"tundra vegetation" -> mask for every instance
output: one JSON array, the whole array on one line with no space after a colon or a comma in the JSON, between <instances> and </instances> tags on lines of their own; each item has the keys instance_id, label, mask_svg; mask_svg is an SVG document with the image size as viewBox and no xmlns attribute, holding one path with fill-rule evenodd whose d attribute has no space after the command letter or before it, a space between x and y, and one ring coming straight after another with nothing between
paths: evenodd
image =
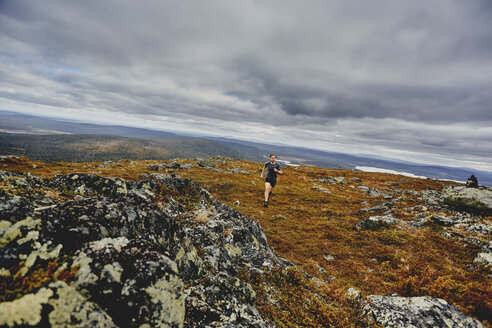
<instances>
[{"instance_id":1,"label":"tundra vegetation","mask_svg":"<svg viewBox=\"0 0 492 328\"><path fill-rule=\"evenodd\" d=\"M480 256L490 244L492 218L490 210L465 208L438 200L442 190L456 186L455 182L413 178L389 174L329 169L307 166L283 168L284 175L280 177L268 208L261 207L264 181L259 178L262 163L219 157L207 159L180 159L164 162L155 160L78 163L45 163L21 157L4 159L0 164L0 171L29 173L42 178L52 178L57 175L88 174L121 179L128 181L139 181L154 173L177 174L184 178L193 180L210 192L211 196L257 222L262 227L270 245L277 255L291 262L296 266L275 267L259 272L245 267L237 274L240 280L252 286L255 295L254 302L261 315L277 326L284 327L306 326L317 327L335 326L340 327L367 326L369 323L361 306L367 296L395 293L401 296L428 296L443 299L467 315L476 318L488 327L492 327L492 291L490 263L477 261ZM32 266L23 277L3 275L0 281L0 301L10 301L39 290L57 280L71 286L77 274L78 266L63 267L64 258L53 256ZM171 197L189 211L199 199L192 191L178 193L159 183L155 190L155 203L164 203ZM60 203L77 197L76 192L69 189L44 191L44 195ZM0 181L1 188L14 195L25 196L36 191L10 185ZM361 291L362 298L346 297L349 287ZM199 214L199 220L206 223L209 219L206 214ZM198 256L204 252L197 244L196 249ZM228 252L233 254L237 249L228 247ZM232 231L225 229L224 238ZM9 270L15 273L20 267Z\"/></svg>"}]
</instances>

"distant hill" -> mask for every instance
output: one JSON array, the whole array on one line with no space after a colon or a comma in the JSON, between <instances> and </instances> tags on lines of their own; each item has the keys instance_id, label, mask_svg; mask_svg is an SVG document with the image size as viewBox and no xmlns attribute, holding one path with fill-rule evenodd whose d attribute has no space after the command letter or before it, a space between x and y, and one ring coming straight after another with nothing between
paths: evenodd
<instances>
[{"instance_id":1,"label":"distant hill","mask_svg":"<svg viewBox=\"0 0 492 328\"><path fill-rule=\"evenodd\" d=\"M233 148L244 154L246 159L253 160L257 158L266 160L269 153L277 153L280 160L285 160L293 164L309 165L328 168L354 169L359 166L366 166L407 172L419 176L423 176L436 179L443 179L461 181L465 181L471 174L475 174L482 185L492 186L492 172L489 172L466 168L458 168L434 165L423 165L407 162L394 160L353 155L296 147L263 144L249 141L244 141L222 138L207 138L207 139Z\"/></svg>"},{"instance_id":2,"label":"distant hill","mask_svg":"<svg viewBox=\"0 0 492 328\"><path fill-rule=\"evenodd\" d=\"M104 125L65 121L67 120L58 120L6 111L0 111L0 132L10 132L41 135L50 134L95 134L114 135L127 137L144 138L191 138L188 136L180 135L173 133L132 127Z\"/></svg>"},{"instance_id":3,"label":"distant hill","mask_svg":"<svg viewBox=\"0 0 492 328\"><path fill-rule=\"evenodd\" d=\"M492 186L492 172L482 171L466 168L457 168L434 165L423 165L385 158L355 155L282 145L275 145L235 139L205 136L199 137L161 131L121 126L112 126L64 121L5 111L0 111L0 132L8 132L13 138L4 137L0 143L0 154L22 154L32 158L47 161L72 161L117 160L127 157L133 159L167 159L181 157L210 157L219 155L255 161L266 161L268 154L273 152L279 154L279 159L298 165L309 165L327 168L355 169L358 165L407 172L417 175L438 179L465 181L471 174L475 174L482 185ZM29 138L20 134L39 135L53 135L50 137L37 137ZM68 134L84 134L84 137L62 138ZM130 138L131 139L111 139L108 135ZM96 138L97 134L105 137ZM92 134L96 139L87 136Z\"/></svg>"},{"instance_id":4,"label":"distant hill","mask_svg":"<svg viewBox=\"0 0 492 328\"><path fill-rule=\"evenodd\" d=\"M69 162L85 162L128 159L153 160L164 160L176 158L222 156L240 158L240 153L234 149L221 144L206 140L188 138L184 139L144 139L105 135L81 135L77 134L63 135L33 135L0 133L0 154L7 155L23 155L33 159L48 162L64 161Z\"/></svg>"}]
</instances>

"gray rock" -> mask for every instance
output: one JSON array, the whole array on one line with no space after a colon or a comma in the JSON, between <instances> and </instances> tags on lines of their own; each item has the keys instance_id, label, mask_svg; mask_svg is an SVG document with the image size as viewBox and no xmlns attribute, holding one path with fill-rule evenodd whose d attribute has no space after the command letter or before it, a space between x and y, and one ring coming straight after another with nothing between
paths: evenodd
<instances>
[{"instance_id":1,"label":"gray rock","mask_svg":"<svg viewBox=\"0 0 492 328\"><path fill-rule=\"evenodd\" d=\"M442 201L456 208L467 210L478 211L483 212L488 215L492 215L492 190L484 188L467 188L464 186L449 186L444 188L442 192Z\"/></svg>"},{"instance_id":2,"label":"gray rock","mask_svg":"<svg viewBox=\"0 0 492 328\"><path fill-rule=\"evenodd\" d=\"M323 258L327 261L333 261L335 259L334 256L330 255L325 255Z\"/></svg>"},{"instance_id":3,"label":"gray rock","mask_svg":"<svg viewBox=\"0 0 492 328\"><path fill-rule=\"evenodd\" d=\"M426 205L429 205L434 206L439 204L440 202L441 193L439 191L428 189L424 190L423 190L421 194L424 201Z\"/></svg>"},{"instance_id":4,"label":"gray rock","mask_svg":"<svg viewBox=\"0 0 492 328\"><path fill-rule=\"evenodd\" d=\"M357 289L351 287L347 290L346 295L348 298L354 301L360 301L362 300L362 296L361 292Z\"/></svg>"},{"instance_id":5,"label":"gray rock","mask_svg":"<svg viewBox=\"0 0 492 328\"><path fill-rule=\"evenodd\" d=\"M409 222L409 225L415 228L421 228L425 226L429 221L425 216L424 218L420 218L416 220L412 221Z\"/></svg>"},{"instance_id":6,"label":"gray rock","mask_svg":"<svg viewBox=\"0 0 492 328\"><path fill-rule=\"evenodd\" d=\"M468 244L478 246L483 246L485 243L482 241L476 238L472 237L467 237L463 238L463 241Z\"/></svg>"},{"instance_id":7,"label":"gray rock","mask_svg":"<svg viewBox=\"0 0 492 328\"><path fill-rule=\"evenodd\" d=\"M457 220L453 217L449 217L441 215L432 215L429 219L439 225L444 226L452 226L456 224L457 222Z\"/></svg>"},{"instance_id":8,"label":"gray rock","mask_svg":"<svg viewBox=\"0 0 492 328\"><path fill-rule=\"evenodd\" d=\"M210 159L197 159L196 162L198 166L206 168L211 168L215 166L214 162Z\"/></svg>"},{"instance_id":9,"label":"gray rock","mask_svg":"<svg viewBox=\"0 0 492 328\"><path fill-rule=\"evenodd\" d=\"M484 245L481 249L481 250L477 255L474 260L474 263L487 267L492 270L492 241L489 241L489 243Z\"/></svg>"},{"instance_id":10,"label":"gray rock","mask_svg":"<svg viewBox=\"0 0 492 328\"><path fill-rule=\"evenodd\" d=\"M362 179L361 179L357 177L354 177L350 179L350 181L358 183L362 183L363 182Z\"/></svg>"},{"instance_id":11,"label":"gray rock","mask_svg":"<svg viewBox=\"0 0 492 328\"><path fill-rule=\"evenodd\" d=\"M478 320L466 316L462 313L454 306L441 299L424 296L422 297L401 297L397 295L389 295L385 296L375 295L368 296L368 303L364 308L364 314L376 322L385 327L399 327L403 328L422 327L452 327L461 328L484 327Z\"/></svg>"},{"instance_id":12,"label":"gray rock","mask_svg":"<svg viewBox=\"0 0 492 328\"><path fill-rule=\"evenodd\" d=\"M314 181L323 183L338 184L347 184L347 181L345 177L335 177L329 176L324 178L318 179L314 179Z\"/></svg>"},{"instance_id":13,"label":"gray rock","mask_svg":"<svg viewBox=\"0 0 492 328\"><path fill-rule=\"evenodd\" d=\"M377 197L384 195L382 192L376 189L370 189L365 193L370 196Z\"/></svg>"},{"instance_id":14,"label":"gray rock","mask_svg":"<svg viewBox=\"0 0 492 328\"><path fill-rule=\"evenodd\" d=\"M385 215L383 216L372 216L356 224L356 228L359 229L366 229L375 230L380 229L387 228L397 222L397 219L395 218L391 215Z\"/></svg>"},{"instance_id":15,"label":"gray rock","mask_svg":"<svg viewBox=\"0 0 492 328\"><path fill-rule=\"evenodd\" d=\"M360 214L371 212L383 212L388 210L392 208L392 207L391 203L384 203L377 205L370 208L364 208L359 211Z\"/></svg>"},{"instance_id":16,"label":"gray rock","mask_svg":"<svg viewBox=\"0 0 492 328\"><path fill-rule=\"evenodd\" d=\"M240 174L249 174L252 172L239 168L232 168L234 169L230 170L230 172Z\"/></svg>"},{"instance_id":17,"label":"gray rock","mask_svg":"<svg viewBox=\"0 0 492 328\"><path fill-rule=\"evenodd\" d=\"M418 196L420 195L420 193L414 190L405 190L404 189L403 194L407 195Z\"/></svg>"},{"instance_id":18,"label":"gray rock","mask_svg":"<svg viewBox=\"0 0 492 328\"><path fill-rule=\"evenodd\" d=\"M465 226L465 231L485 235L491 235L492 233L492 224L487 222L485 223L475 223L471 224L466 227Z\"/></svg>"},{"instance_id":19,"label":"gray rock","mask_svg":"<svg viewBox=\"0 0 492 328\"><path fill-rule=\"evenodd\" d=\"M321 192L330 194L331 192L327 189L323 187L317 185L313 185L315 186L311 187L312 190L316 190L321 191Z\"/></svg>"}]
</instances>

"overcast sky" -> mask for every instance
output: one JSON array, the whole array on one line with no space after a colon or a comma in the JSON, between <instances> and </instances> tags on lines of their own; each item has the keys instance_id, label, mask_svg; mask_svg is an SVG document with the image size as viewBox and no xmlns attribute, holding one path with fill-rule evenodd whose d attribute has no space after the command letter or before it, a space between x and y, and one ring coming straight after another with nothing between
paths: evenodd
<instances>
[{"instance_id":1,"label":"overcast sky","mask_svg":"<svg viewBox=\"0 0 492 328\"><path fill-rule=\"evenodd\" d=\"M390 157L424 163L478 168L492 171L492 0L464 0L278 1L127 1L117 0L51 1L0 0L0 109L93 121L216 135L310 147L325 150Z\"/></svg>"}]
</instances>

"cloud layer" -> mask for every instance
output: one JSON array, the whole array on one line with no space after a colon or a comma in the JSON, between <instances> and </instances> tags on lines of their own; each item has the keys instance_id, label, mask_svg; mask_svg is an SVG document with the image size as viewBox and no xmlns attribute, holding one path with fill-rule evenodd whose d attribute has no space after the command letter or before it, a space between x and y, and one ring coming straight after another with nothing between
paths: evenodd
<instances>
[{"instance_id":1,"label":"cloud layer","mask_svg":"<svg viewBox=\"0 0 492 328\"><path fill-rule=\"evenodd\" d=\"M238 137L269 142L280 142L329 150L363 153L431 163L475 167L492 171L492 8L489 0L381 1L244 1L240 2L222 1L48 1L0 0L0 109L21 111L135 125Z\"/></svg>"}]
</instances>

